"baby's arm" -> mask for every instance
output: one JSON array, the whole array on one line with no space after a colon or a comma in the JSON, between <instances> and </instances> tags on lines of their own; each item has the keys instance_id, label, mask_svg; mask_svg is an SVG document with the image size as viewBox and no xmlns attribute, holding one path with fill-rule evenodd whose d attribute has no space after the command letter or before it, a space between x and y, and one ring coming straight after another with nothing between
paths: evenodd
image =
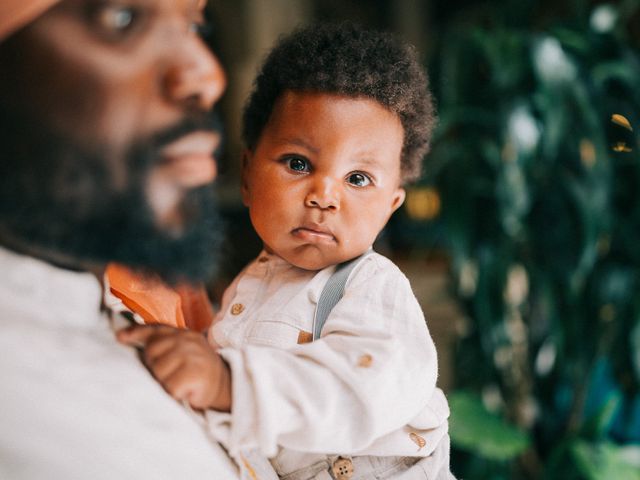
<instances>
[{"instance_id":1,"label":"baby's arm","mask_svg":"<svg viewBox=\"0 0 640 480\"><path fill-rule=\"evenodd\" d=\"M212 346L208 344L203 335L194 331L176 329L168 326L150 325L137 325L119 331L117 337L120 342L140 349L143 361L160 384L176 399L186 401L195 409L213 409L229 413L231 406L231 376L228 366Z\"/></svg>"}]
</instances>

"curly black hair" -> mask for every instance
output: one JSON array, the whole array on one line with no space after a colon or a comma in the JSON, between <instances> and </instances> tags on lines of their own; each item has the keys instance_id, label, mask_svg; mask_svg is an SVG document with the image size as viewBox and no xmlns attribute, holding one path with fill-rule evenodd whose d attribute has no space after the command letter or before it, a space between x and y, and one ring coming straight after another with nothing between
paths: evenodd
<instances>
[{"instance_id":1,"label":"curly black hair","mask_svg":"<svg viewBox=\"0 0 640 480\"><path fill-rule=\"evenodd\" d=\"M248 148L254 150L278 99L286 91L307 91L368 98L376 101L399 117L404 131L404 141L401 158L401 175L404 183L413 181L420 177L422 160L428 149L435 118L434 109L425 73L418 60L414 48L399 41L390 34L368 30L353 24L342 23L338 24L319 24L299 29L281 39L267 57L257 77L243 112L243 138Z\"/></svg>"}]
</instances>

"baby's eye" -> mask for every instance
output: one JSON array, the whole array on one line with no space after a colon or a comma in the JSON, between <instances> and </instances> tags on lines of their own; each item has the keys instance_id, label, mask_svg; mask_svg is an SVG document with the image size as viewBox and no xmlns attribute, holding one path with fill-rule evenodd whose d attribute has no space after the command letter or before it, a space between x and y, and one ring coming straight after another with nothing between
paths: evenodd
<instances>
[{"instance_id":1,"label":"baby's eye","mask_svg":"<svg viewBox=\"0 0 640 480\"><path fill-rule=\"evenodd\" d=\"M309 172L309 167L308 162L306 159L299 157L291 157L287 159L287 164L290 169L297 172Z\"/></svg>"},{"instance_id":2,"label":"baby's eye","mask_svg":"<svg viewBox=\"0 0 640 480\"><path fill-rule=\"evenodd\" d=\"M371 184L371 180L366 174L355 172L357 173L351 173L347 178L347 182L355 186L359 187L363 187L367 186Z\"/></svg>"}]
</instances>

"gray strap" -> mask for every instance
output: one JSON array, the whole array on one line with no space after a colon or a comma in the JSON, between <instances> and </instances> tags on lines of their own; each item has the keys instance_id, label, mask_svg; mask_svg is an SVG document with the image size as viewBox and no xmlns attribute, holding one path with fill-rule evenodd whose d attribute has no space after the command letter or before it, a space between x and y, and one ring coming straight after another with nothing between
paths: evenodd
<instances>
[{"instance_id":1,"label":"gray strap","mask_svg":"<svg viewBox=\"0 0 640 480\"><path fill-rule=\"evenodd\" d=\"M362 255L354 259L338 265L333 273L327 281L322 291L316 307L315 315L313 325L313 340L320 338L320 334L325 323L331 311L343 296L347 280L351 272L358 263L371 252L371 249Z\"/></svg>"}]
</instances>

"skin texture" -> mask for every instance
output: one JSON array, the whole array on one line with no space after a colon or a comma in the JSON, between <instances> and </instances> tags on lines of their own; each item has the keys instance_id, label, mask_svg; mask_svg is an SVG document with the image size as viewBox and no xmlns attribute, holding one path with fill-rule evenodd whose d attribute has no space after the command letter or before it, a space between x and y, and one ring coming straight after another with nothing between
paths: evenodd
<instances>
[{"instance_id":1,"label":"skin texture","mask_svg":"<svg viewBox=\"0 0 640 480\"><path fill-rule=\"evenodd\" d=\"M58 134L79 147L100 148L107 151L111 161L109 167L115 188L124 188L130 180L124 158L131 145L177 125L191 115L209 111L222 94L226 84L224 73L218 61L195 31L202 18L202 3L194 0L130 0L126 2L79 0L66 0L54 7L16 36L21 56L3 82L2 102L43 120ZM163 148L162 158L147 176L145 189L157 223L167 228L180 229L183 220L177 208L187 190L210 183L217 174L212 153L220 139L214 131L193 131Z\"/></svg>"},{"instance_id":2,"label":"skin texture","mask_svg":"<svg viewBox=\"0 0 640 480\"><path fill-rule=\"evenodd\" d=\"M243 195L245 204L249 207L252 223L265 244L265 248L300 268L316 270L357 257L369 248L391 215L403 202L406 193L400 186L400 155L403 143L403 130L398 118L373 100L316 93L286 92L278 101L254 152L246 154L243 176ZM143 355L147 364L165 388L176 398L187 401L195 408L231 411L231 377L227 366L202 337L162 327L135 327L119 333L120 340L127 343L147 345Z\"/></svg>"},{"instance_id":3,"label":"skin texture","mask_svg":"<svg viewBox=\"0 0 640 480\"><path fill-rule=\"evenodd\" d=\"M47 115L70 140L81 143L110 145L114 151L123 150L134 141L178 123L188 110L209 111L225 89L224 73L217 60L194 30L202 18L202 10L194 0L158 0L153 2L138 0L99 3L86 0L67 0L50 10L23 33L26 53L30 61L24 62L29 71L19 72L20 77L35 80L26 82L29 88L20 90L32 100L21 98L22 103L38 109L37 113ZM36 82L44 74L48 82Z\"/></svg>"},{"instance_id":4,"label":"skin texture","mask_svg":"<svg viewBox=\"0 0 640 480\"><path fill-rule=\"evenodd\" d=\"M355 258L371 246L391 215L404 202L405 192L400 186L400 157L403 141L403 130L398 117L371 99L343 97L320 93L304 93L287 91L278 101L254 151L247 153L244 172L243 191L244 202L249 208L252 224L268 250L302 269L317 270Z\"/></svg>"}]
</instances>

